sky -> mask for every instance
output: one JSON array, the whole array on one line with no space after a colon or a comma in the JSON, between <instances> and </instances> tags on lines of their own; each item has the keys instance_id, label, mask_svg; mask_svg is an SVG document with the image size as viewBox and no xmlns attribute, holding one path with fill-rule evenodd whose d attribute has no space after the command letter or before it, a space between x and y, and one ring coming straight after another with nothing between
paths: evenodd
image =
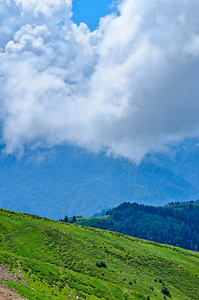
<instances>
[{"instance_id":1,"label":"sky","mask_svg":"<svg viewBox=\"0 0 199 300\"><path fill-rule=\"evenodd\" d=\"M74 0L72 10L73 14L72 19L75 23L79 25L82 22L86 23L90 30L95 30L99 23L101 17L103 17L110 13L114 11L116 4L117 3L110 0L94 0L96 1L90 0Z\"/></svg>"},{"instance_id":2,"label":"sky","mask_svg":"<svg viewBox=\"0 0 199 300\"><path fill-rule=\"evenodd\" d=\"M0 102L1 142L5 153L23 153L24 148L51 147L64 144L76 146L94 152L102 151L114 157L124 157L132 161L139 163L145 154L152 152L166 152L170 144L182 141L186 138L199 137L199 98L199 0L183 0L123 0L114 4L114 9L109 7L110 1L103 1L57 0L0 0Z\"/></svg>"}]
</instances>

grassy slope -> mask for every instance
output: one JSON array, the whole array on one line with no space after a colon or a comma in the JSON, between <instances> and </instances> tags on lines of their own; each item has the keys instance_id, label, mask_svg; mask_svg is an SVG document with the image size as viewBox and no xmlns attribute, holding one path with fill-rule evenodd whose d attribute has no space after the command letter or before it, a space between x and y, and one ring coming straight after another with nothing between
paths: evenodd
<instances>
[{"instance_id":1,"label":"grassy slope","mask_svg":"<svg viewBox=\"0 0 199 300\"><path fill-rule=\"evenodd\" d=\"M199 291L199 253L188 251L178 248L161 245L111 232L71 225L21 213L16 213L0 209L0 263L5 265L11 272L23 274L28 283L28 288L24 285L22 279L20 284L8 281L7 284L29 299L40 299L44 300L53 299L74 299L78 295L84 299L148 299L164 299L161 289L163 283L167 287L173 299L198 299ZM95 263L102 260L106 263L107 268L98 268Z\"/></svg>"}]
</instances>

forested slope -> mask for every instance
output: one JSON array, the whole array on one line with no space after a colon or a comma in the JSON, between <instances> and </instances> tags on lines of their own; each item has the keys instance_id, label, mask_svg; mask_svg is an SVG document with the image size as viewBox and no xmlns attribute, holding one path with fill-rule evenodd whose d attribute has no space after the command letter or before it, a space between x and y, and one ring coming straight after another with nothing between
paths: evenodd
<instances>
[{"instance_id":1,"label":"forested slope","mask_svg":"<svg viewBox=\"0 0 199 300\"><path fill-rule=\"evenodd\" d=\"M107 217L85 219L83 218L77 220L76 224L79 224L118 232L132 236L157 242L177 246L195 251L199 251L199 203L181 203L176 204L172 203L170 205L162 207L158 207L142 205L135 203L126 203L126 202L109 211Z\"/></svg>"}]
</instances>

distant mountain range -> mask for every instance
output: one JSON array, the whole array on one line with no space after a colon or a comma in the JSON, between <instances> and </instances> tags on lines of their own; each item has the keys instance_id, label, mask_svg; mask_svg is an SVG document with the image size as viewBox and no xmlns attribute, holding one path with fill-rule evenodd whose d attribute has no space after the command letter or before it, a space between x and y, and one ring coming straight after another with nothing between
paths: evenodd
<instances>
[{"instance_id":1,"label":"distant mountain range","mask_svg":"<svg viewBox=\"0 0 199 300\"><path fill-rule=\"evenodd\" d=\"M177 144L170 145L168 155L161 153L155 153L146 155L143 161L146 163L152 163L161 167L165 167L175 174L175 175L185 179L193 186L198 187L199 185L199 141L196 139L189 139L185 141Z\"/></svg>"},{"instance_id":2,"label":"distant mountain range","mask_svg":"<svg viewBox=\"0 0 199 300\"><path fill-rule=\"evenodd\" d=\"M199 199L199 187L198 183L199 175L199 162L198 147L195 141L189 141L179 146L173 147L171 155L155 154L146 156L140 164L136 165L124 159L108 157L102 153L98 154L90 153L74 147L66 146L59 147L47 150L42 150L33 152L27 151L22 158L18 160L13 156L1 157L0 164L0 207L8 209L41 215L54 219L58 219L66 214L69 216L80 214L86 217L90 216L104 209L111 208L116 206L126 201L158 206L174 201L187 201Z\"/></svg>"}]
</instances>

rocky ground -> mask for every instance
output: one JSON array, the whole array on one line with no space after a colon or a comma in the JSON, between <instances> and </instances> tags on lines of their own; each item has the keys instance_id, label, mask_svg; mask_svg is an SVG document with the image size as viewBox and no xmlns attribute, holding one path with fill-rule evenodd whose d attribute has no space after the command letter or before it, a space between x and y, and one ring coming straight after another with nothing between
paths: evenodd
<instances>
[{"instance_id":1,"label":"rocky ground","mask_svg":"<svg viewBox=\"0 0 199 300\"><path fill-rule=\"evenodd\" d=\"M14 290L10 288L5 286L3 282L3 279L11 280L16 282L20 282L19 281L16 274L12 274L8 272L8 271L5 267L5 266L0 264L0 300L28 300L26 299L20 295L17 294Z\"/></svg>"},{"instance_id":2,"label":"rocky ground","mask_svg":"<svg viewBox=\"0 0 199 300\"><path fill-rule=\"evenodd\" d=\"M13 290L5 286L1 285L0 286L0 300L25 300L25 298L20 295L19 295Z\"/></svg>"}]
</instances>

